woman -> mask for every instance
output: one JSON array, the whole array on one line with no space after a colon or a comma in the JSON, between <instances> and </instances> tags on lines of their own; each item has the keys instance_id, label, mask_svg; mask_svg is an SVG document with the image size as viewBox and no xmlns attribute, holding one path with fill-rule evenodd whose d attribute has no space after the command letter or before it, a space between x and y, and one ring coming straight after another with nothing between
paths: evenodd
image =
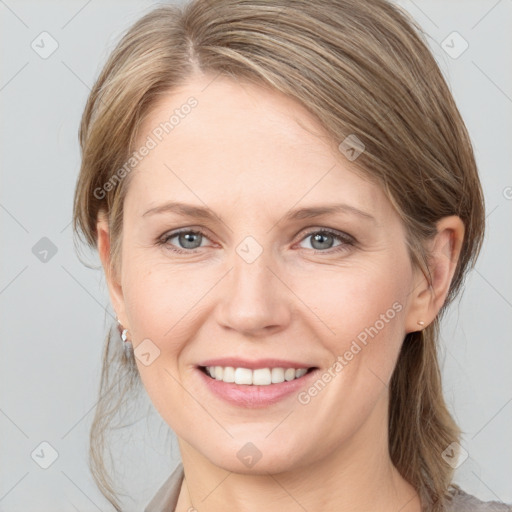
<instances>
[{"instance_id":1,"label":"woman","mask_svg":"<svg viewBox=\"0 0 512 512\"><path fill-rule=\"evenodd\" d=\"M440 316L457 294L481 247L484 228L483 197L468 133L440 71L414 23L401 10L383 0L264 1L260 0L196 0L180 8L167 6L157 8L137 22L114 50L91 92L81 124L82 165L75 195L74 228L100 255L119 326L107 339L99 404L91 431L91 463L98 486L117 510L122 510L103 467L104 433L128 389L142 383L157 411L177 436L182 462L149 504L146 511L287 510L329 511L368 510L411 512L453 510L511 510L506 504L481 502L451 483L461 435L443 400L436 349Z\"/></svg>"}]
</instances>

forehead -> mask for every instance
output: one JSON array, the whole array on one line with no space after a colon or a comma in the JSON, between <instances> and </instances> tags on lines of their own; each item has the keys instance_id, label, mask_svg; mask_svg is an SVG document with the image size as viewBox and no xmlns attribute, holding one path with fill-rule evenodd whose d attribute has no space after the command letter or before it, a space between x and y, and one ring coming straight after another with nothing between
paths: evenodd
<instances>
[{"instance_id":1,"label":"forehead","mask_svg":"<svg viewBox=\"0 0 512 512\"><path fill-rule=\"evenodd\" d=\"M302 198L312 202L331 200L350 199L354 205L374 211L388 207L387 201L379 187L355 172L348 161L312 115L302 105L279 92L225 78L200 75L190 79L188 83L162 96L145 118L139 130L135 148L141 147L151 139L151 149L141 160L133 172L130 188L137 191L137 202L149 206L172 199L212 202L228 201L246 205L254 204L263 207L290 207Z\"/></svg>"}]
</instances>

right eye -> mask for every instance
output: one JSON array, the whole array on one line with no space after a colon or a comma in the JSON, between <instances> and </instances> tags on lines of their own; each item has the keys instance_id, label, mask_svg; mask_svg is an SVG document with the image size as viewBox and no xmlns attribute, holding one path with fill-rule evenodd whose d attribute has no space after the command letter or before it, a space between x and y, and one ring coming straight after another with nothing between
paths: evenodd
<instances>
[{"instance_id":1,"label":"right eye","mask_svg":"<svg viewBox=\"0 0 512 512\"><path fill-rule=\"evenodd\" d=\"M171 250L178 253L195 253L197 248L201 247L201 242L208 237L201 231L186 229L182 229L182 230L166 233L159 239L158 243L165 246ZM175 244L170 242L173 238L177 238L177 243L182 247L180 247Z\"/></svg>"}]
</instances>

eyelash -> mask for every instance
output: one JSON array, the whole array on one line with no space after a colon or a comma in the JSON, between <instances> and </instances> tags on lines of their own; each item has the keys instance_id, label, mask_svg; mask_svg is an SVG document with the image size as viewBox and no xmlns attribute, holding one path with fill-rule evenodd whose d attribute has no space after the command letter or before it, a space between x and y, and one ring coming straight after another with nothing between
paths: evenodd
<instances>
[{"instance_id":1,"label":"eyelash","mask_svg":"<svg viewBox=\"0 0 512 512\"><path fill-rule=\"evenodd\" d=\"M324 250L308 249L318 253L326 253L330 254L348 250L348 246L356 246L356 240L350 235L327 228L321 228L312 230L306 233L299 241L300 242L305 239L314 234L329 234L342 243L338 246L334 248ZM199 234L208 239L207 235L203 231L186 228L165 234L157 240L157 244L163 246L168 246L168 249L176 253L183 254L194 254L202 248L188 249L182 249L175 246L169 246L169 239L173 238L182 233L188 233Z\"/></svg>"}]
</instances>

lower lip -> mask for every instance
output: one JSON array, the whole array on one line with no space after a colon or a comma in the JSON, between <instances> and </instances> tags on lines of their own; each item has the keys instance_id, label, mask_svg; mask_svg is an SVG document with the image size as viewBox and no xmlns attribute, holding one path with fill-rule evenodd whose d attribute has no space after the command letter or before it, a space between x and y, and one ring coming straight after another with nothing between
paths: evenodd
<instances>
[{"instance_id":1,"label":"lower lip","mask_svg":"<svg viewBox=\"0 0 512 512\"><path fill-rule=\"evenodd\" d=\"M301 377L290 381L267 385L240 385L233 383L226 383L222 381L211 378L198 368L197 371L210 391L217 396L233 405L248 408L262 408L276 403L298 392L310 383L316 376L318 369L314 369Z\"/></svg>"}]
</instances>

